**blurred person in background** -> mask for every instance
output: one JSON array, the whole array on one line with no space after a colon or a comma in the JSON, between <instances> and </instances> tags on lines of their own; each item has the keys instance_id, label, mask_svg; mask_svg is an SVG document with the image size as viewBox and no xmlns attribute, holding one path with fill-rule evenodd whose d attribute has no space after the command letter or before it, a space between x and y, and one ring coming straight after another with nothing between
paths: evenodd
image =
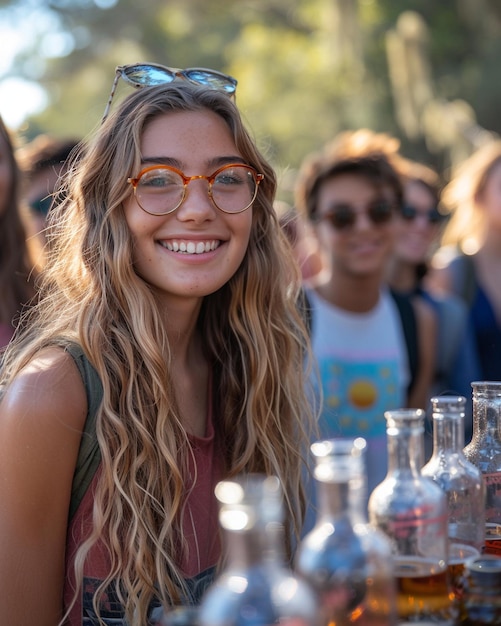
<instances>
[{"instance_id":1,"label":"blurred person in background","mask_svg":"<svg viewBox=\"0 0 501 626\"><path fill-rule=\"evenodd\" d=\"M40 235L44 244L46 243L45 231L47 224L47 214L53 203L61 200L57 193L63 178L70 166L71 162L70 156L80 142L73 138L60 138L46 134L40 134L28 143L19 148L16 154L17 159L24 176L22 194L32 213L36 228Z\"/></svg>"},{"instance_id":2,"label":"blurred person in background","mask_svg":"<svg viewBox=\"0 0 501 626\"><path fill-rule=\"evenodd\" d=\"M467 334L467 306L457 295L430 291L426 283L426 279L429 273L431 259L436 250L446 222L446 216L440 208L440 180L438 174L432 169L424 164L402 159L399 166L404 185L404 202L397 216L396 228L397 234L395 249L390 261L388 271L388 282L394 290L420 298L431 305L437 316L438 325L437 338L436 365L432 393L443 393L449 391L463 395L471 392L469 385L474 374L470 361L466 355L471 355L470 350L463 354L462 349L473 338Z\"/></svg>"},{"instance_id":3,"label":"blurred person in background","mask_svg":"<svg viewBox=\"0 0 501 626\"><path fill-rule=\"evenodd\" d=\"M466 305L457 295L431 292L425 284L431 258L436 249L447 218L439 208L441 187L440 178L437 172L424 164L409 160L395 153L392 159L402 177L404 189L404 201L396 219L396 242L388 267L388 283L393 290L419 300L430 307L436 317L437 325L434 375L430 395L449 393L469 397L471 393L471 380L475 377L473 339L468 323L468 314ZM430 455L432 447L432 432L431 423L427 423L426 440L426 455ZM471 410L465 424L465 438L468 442L471 435Z\"/></svg>"},{"instance_id":4,"label":"blurred person in background","mask_svg":"<svg viewBox=\"0 0 501 626\"><path fill-rule=\"evenodd\" d=\"M405 407L424 407L428 399L433 369L435 321L428 307L407 297L391 293L386 283L387 264L394 250L397 216L403 201L402 181L386 155L386 136L363 130L343 133L321 151L306 158L301 168L296 194L296 206L310 222L318 239L322 253L328 261L328 279L306 292L311 311L311 331L313 351L320 369L319 394L323 399L320 427L323 437L366 437L369 492L386 477L387 453L385 411Z\"/></svg>"},{"instance_id":5,"label":"blurred person in background","mask_svg":"<svg viewBox=\"0 0 501 626\"><path fill-rule=\"evenodd\" d=\"M35 228L30 219L29 212L21 205L20 196L21 175L15 155L15 138L0 117L0 294L0 350L9 342L15 330L20 312L35 297L35 282L41 260L41 252L35 233Z\"/></svg>"},{"instance_id":6,"label":"blurred person in background","mask_svg":"<svg viewBox=\"0 0 501 626\"><path fill-rule=\"evenodd\" d=\"M429 278L429 287L439 292L453 293L462 298L468 308L469 322L474 336L476 373L472 378L479 380L501 380L501 140L494 140L481 147L459 166L444 189L442 195L443 205L451 214L441 240L441 247L433 258L433 270Z\"/></svg>"},{"instance_id":7,"label":"blurred person in background","mask_svg":"<svg viewBox=\"0 0 501 626\"><path fill-rule=\"evenodd\" d=\"M287 203L282 201L277 201L274 205L279 218L280 225L293 249L294 254L299 266L304 285L313 285L323 280L325 269L325 261L319 248L318 241L312 231L310 223L293 207Z\"/></svg>"}]
</instances>

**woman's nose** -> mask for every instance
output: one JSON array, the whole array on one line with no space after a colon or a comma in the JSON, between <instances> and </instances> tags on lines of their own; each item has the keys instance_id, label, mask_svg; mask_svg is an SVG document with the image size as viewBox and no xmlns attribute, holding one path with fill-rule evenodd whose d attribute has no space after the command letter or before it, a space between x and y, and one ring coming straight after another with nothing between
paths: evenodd
<instances>
[{"instance_id":1,"label":"woman's nose","mask_svg":"<svg viewBox=\"0 0 501 626\"><path fill-rule=\"evenodd\" d=\"M181 220L189 220L202 221L208 219L213 219L217 211L210 198L209 193L208 180L201 178L195 178L190 180L186 188L185 198L177 210L177 217Z\"/></svg>"}]
</instances>

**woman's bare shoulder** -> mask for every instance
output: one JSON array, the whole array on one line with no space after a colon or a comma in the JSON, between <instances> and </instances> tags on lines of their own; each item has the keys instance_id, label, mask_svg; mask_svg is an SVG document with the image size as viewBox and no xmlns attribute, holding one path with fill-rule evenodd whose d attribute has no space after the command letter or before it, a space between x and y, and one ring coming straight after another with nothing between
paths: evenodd
<instances>
[{"instance_id":1,"label":"woman's bare shoulder","mask_svg":"<svg viewBox=\"0 0 501 626\"><path fill-rule=\"evenodd\" d=\"M71 356L61 348L50 348L40 353L9 383L0 402L0 500L0 586L5 592L0 603L0 623L29 624L28 618L35 605L42 623L56 623L60 616L68 517L73 477L87 411L86 393L78 369Z\"/></svg>"},{"instance_id":2,"label":"woman's bare shoulder","mask_svg":"<svg viewBox=\"0 0 501 626\"><path fill-rule=\"evenodd\" d=\"M80 375L71 355L59 346L45 349L23 368L19 374L7 385L0 406L0 429L12 421L43 422L46 427L64 427L81 432L87 412L86 392Z\"/></svg>"}]
</instances>

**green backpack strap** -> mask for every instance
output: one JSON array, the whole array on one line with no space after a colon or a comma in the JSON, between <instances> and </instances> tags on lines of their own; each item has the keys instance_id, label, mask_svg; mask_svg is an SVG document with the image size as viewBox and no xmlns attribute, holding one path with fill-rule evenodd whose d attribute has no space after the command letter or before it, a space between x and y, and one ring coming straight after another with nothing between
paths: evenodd
<instances>
[{"instance_id":1,"label":"green backpack strap","mask_svg":"<svg viewBox=\"0 0 501 626\"><path fill-rule=\"evenodd\" d=\"M103 393L102 383L96 371L87 358L79 345L71 343L64 346L66 351L72 356L82 378L87 396L88 410L81 441L73 479L69 515L69 522L73 517L97 470L101 461L101 456L96 433L96 417L102 401Z\"/></svg>"}]
</instances>

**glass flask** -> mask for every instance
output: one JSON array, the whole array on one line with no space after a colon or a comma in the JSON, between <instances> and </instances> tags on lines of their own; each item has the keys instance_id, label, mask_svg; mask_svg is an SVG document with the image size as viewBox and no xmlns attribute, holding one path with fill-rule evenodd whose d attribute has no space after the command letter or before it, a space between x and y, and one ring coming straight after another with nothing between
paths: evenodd
<instances>
[{"instance_id":1,"label":"glass flask","mask_svg":"<svg viewBox=\"0 0 501 626\"><path fill-rule=\"evenodd\" d=\"M466 626L488 626L501 624L501 559L493 555L484 555L466 562L466 571L464 597L465 615L460 624Z\"/></svg>"},{"instance_id":2,"label":"glass flask","mask_svg":"<svg viewBox=\"0 0 501 626\"><path fill-rule=\"evenodd\" d=\"M317 598L306 581L300 579L285 562L283 546L284 538L282 490L278 478L274 476L266 477L255 473L218 483L215 491L219 506L219 520L223 531L226 559L224 569L214 583L203 596L198 615L200 626L262 626L276 624L287 626L310 626L318 624Z\"/></svg>"},{"instance_id":3,"label":"glass flask","mask_svg":"<svg viewBox=\"0 0 501 626\"><path fill-rule=\"evenodd\" d=\"M448 536L449 540L448 565L452 586L461 611L464 581L464 565L466 560L480 555L484 545L485 505L485 495L483 479L480 470L468 461L463 453L464 443L464 423L466 398L459 396L440 396L431 398L433 430L433 453L428 463L422 468L421 473L435 481L446 494L448 513Z\"/></svg>"},{"instance_id":4,"label":"glass flask","mask_svg":"<svg viewBox=\"0 0 501 626\"><path fill-rule=\"evenodd\" d=\"M484 534L485 498L483 478L479 469L467 460L463 452L464 446L464 422L466 398L459 396L440 396L431 398L433 427L433 453L429 461L422 469L421 473L433 479L446 492L448 508L448 534L450 542L471 545L481 551L484 545Z\"/></svg>"},{"instance_id":5,"label":"glass flask","mask_svg":"<svg viewBox=\"0 0 501 626\"><path fill-rule=\"evenodd\" d=\"M459 613L447 566L448 551L447 514L447 498L441 488L429 478L421 475L424 455L424 411L420 409L401 409L386 412L388 452L388 471L384 480L375 488L370 497L368 506L370 522L384 532L391 542L397 587L397 611L400 624L438 624L454 626Z\"/></svg>"},{"instance_id":6,"label":"glass flask","mask_svg":"<svg viewBox=\"0 0 501 626\"><path fill-rule=\"evenodd\" d=\"M465 457L482 472L486 490L485 511L485 543L484 552L494 554L501 555L501 440L500 436L501 420L501 382L487 381L471 382L473 403L473 432L471 441L464 449Z\"/></svg>"},{"instance_id":7,"label":"glass flask","mask_svg":"<svg viewBox=\"0 0 501 626\"><path fill-rule=\"evenodd\" d=\"M314 474L318 498L318 513L315 526L303 539L300 545L297 558L296 569L314 587L320 599L322 626L344 626L350 624L365 626L393 626L396 622L396 604L395 585L390 544L383 534L368 524L366 509L367 480L364 462L365 439L335 439L316 442L310 447L315 458Z\"/></svg>"}]
</instances>

